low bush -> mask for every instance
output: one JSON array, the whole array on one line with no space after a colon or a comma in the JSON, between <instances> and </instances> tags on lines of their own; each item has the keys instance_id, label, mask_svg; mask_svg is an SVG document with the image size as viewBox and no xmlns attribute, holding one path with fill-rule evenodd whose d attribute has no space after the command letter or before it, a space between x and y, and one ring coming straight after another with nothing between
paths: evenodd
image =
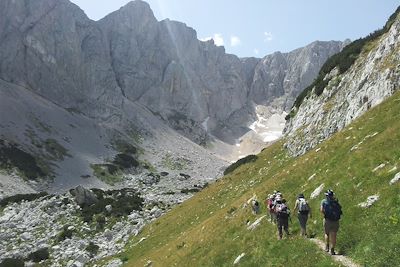
<instances>
[{"instance_id":1,"label":"low bush","mask_svg":"<svg viewBox=\"0 0 400 267\"><path fill-rule=\"evenodd\" d=\"M30 180L35 180L41 177L47 176L46 172L39 164L37 160L34 156L29 153L22 150L15 144L8 144L3 140L0 139L0 168L8 170L15 168L17 168L20 173L25 177Z\"/></svg>"},{"instance_id":2,"label":"low bush","mask_svg":"<svg viewBox=\"0 0 400 267\"><path fill-rule=\"evenodd\" d=\"M45 260L47 260L49 257L50 256L49 251L47 247L46 247L38 250L29 254L28 259L29 260L37 263L38 262Z\"/></svg>"},{"instance_id":3,"label":"low bush","mask_svg":"<svg viewBox=\"0 0 400 267\"><path fill-rule=\"evenodd\" d=\"M240 159L226 168L224 172L224 175L226 175L232 172L240 166L247 163L254 162L256 161L258 157L255 155L249 155L245 157L241 159Z\"/></svg>"},{"instance_id":4,"label":"low bush","mask_svg":"<svg viewBox=\"0 0 400 267\"><path fill-rule=\"evenodd\" d=\"M6 258L4 260L0 262L0 267L24 267L25 265L23 260L22 259Z\"/></svg>"},{"instance_id":5,"label":"low bush","mask_svg":"<svg viewBox=\"0 0 400 267\"><path fill-rule=\"evenodd\" d=\"M32 201L45 196L49 196L47 192L41 192L39 193L23 194L19 194L7 197L1 200L0 201L0 207L4 207L11 203L19 203L23 201Z\"/></svg>"}]
</instances>

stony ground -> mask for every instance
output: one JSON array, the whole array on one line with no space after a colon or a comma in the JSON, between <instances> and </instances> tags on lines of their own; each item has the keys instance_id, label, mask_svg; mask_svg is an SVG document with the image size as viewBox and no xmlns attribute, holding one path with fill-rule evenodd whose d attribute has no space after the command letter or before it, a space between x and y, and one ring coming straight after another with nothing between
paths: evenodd
<instances>
[{"instance_id":1,"label":"stony ground","mask_svg":"<svg viewBox=\"0 0 400 267\"><path fill-rule=\"evenodd\" d=\"M163 173L163 176L148 173L136 176L128 175L124 184L118 185L122 187L129 186L135 189L143 200L143 207L139 210L133 210L128 214L121 216L113 216L113 209L119 208L108 205L98 212L94 214L90 222L85 221L85 209L78 205L76 198L70 192L60 195L49 195L30 201L24 201L11 203L0 209L0 261L9 258L26 260L27 266L33 266L33 253L48 253L48 259L44 263L53 266L81 266L101 258L121 252L131 235L137 235L146 224L156 219L171 208L187 199L208 184L204 181L200 184L194 184L189 177L182 175L177 177L171 174ZM127 188L116 190L111 198L118 198ZM112 261L109 266L118 266L123 262L117 261Z\"/></svg>"}]
</instances>

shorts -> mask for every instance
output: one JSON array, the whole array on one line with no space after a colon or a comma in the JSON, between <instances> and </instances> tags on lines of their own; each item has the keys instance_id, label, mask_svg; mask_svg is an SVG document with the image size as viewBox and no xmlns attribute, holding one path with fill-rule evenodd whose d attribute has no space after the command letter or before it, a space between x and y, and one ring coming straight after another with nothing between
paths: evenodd
<instances>
[{"instance_id":1,"label":"shorts","mask_svg":"<svg viewBox=\"0 0 400 267\"><path fill-rule=\"evenodd\" d=\"M333 221L325 218L323 222L324 228L325 233L327 234L333 232L335 233L338 232L339 228L339 221Z\"/></svg>"}]
</instances>

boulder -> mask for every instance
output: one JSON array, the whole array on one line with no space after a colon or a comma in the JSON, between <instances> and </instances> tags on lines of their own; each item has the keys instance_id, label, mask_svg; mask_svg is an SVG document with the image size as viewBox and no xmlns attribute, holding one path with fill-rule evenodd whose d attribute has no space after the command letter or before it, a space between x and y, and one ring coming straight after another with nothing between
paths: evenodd
<instances>
[{"instance_id":1,"label":"boulder","mask_svg":"<svg viewBox=\"0 0 400 267\"><path fill-rule=\"evenodd\" d=\"M112 205L106 205L105 207L106 211L110 213L112 210Z\"/></svg>"},{"instance_id":2,"label":"boulder","mask_svg":"<svg viewBox=\"0 0 400 267\"><path fill-rule=\"evenodd\" d=\"M107 263L106 267L119 267L123 265L123 262L119 259L115 259Z\"/></svg>"},{"instance_id":3,"label":"boulder","mask_svg":"<svg viewBox=\"0 0 400 267\"><path fill-rule=\"evenodd\" d=\"M374 203L379 200L379 195L371 195L373 196L369 196L366 201L358 204L359 207L363 208L367 208L373 205L373 203Z\"/></svg>"},{"instance_id":4,"label":"boulder","mask_svg":"<svg viewBox=\"0 0 400 267\"><path fill-rule=\"evenodd\" d=\"M85 206L90 206L98 202L98 200L96 196L92 191L87 189L80 185L74 189L71 190L71 194L73 195L75 200L78 205L82 207Z\"/></svg>"},{"instance_id":5,"label":"boulder","mask_svg":"<svg viewBox=\"0 0 400 267\"><path fill-rule=\"evenodd\" d=\"M233 264L235 265L239 263L242 257L243 258L245 255L245 253L240 254L234 261Z\"/></svg>"},{"instance_id":6,"label":"boulder","mask_svg":"<svg viewBox=\"0 0 400 267\"><path fill-rule=\"evenodd\" d=\"M324 184L322 184L314 190L311 194L310 197L311 199L315 199L322 191L324 187Z\"/></svg>"},{"instance_id":7,"label":"boulder","mask_svg":"<svg viewBox=\"0 0 400 267\"><path fill-rule=\"evenodd\" d=\"M399 173L398 172L390 182L390 185L392 185L400 181L400 172Z\"/></svg>"}]
</instances>

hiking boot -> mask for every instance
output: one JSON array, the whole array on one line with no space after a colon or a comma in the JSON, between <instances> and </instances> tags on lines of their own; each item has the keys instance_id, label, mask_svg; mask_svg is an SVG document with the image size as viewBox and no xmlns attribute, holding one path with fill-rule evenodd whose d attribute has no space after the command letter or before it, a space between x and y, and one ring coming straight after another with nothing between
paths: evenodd
<instances>
[{"instance_id":1,"label":"hiking boot","mask_svg":"<svg viewBox=\"0 0 400 267\"><path fill-rule=\"evenodd\" d=\"M331 255L336 255L336 253L333 247L330 251Z\"/></svg>"},{"instance_id":2,"label":"hiking boot","mask_svg":"<svg viewBox=\"0 0 400 267\"><path fill-rule=\"evenodd\" d=\"M329 245L326 245L325 248L325 252L329 252Z\"/></svg>"}]
</instances>

